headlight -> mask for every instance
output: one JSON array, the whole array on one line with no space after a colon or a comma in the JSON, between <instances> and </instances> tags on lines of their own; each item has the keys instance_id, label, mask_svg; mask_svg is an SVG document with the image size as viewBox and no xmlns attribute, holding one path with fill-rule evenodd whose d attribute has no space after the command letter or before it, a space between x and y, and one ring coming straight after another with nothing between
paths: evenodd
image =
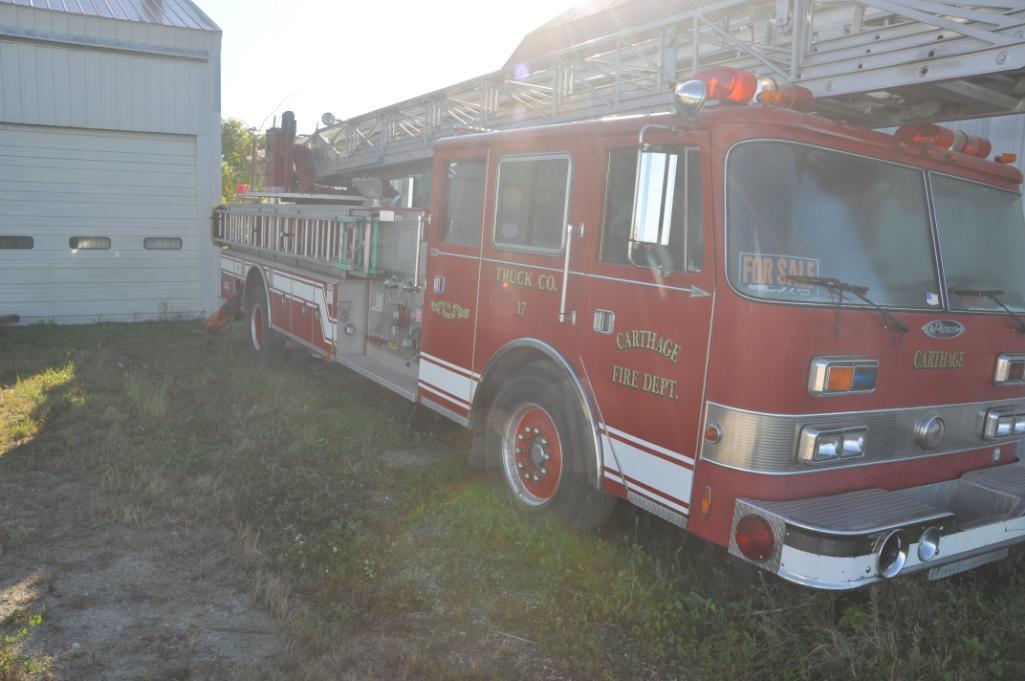
<instances>
[{"instance_id":1,"label":"headlight","mask_svg":"<svg viewBox=\"0 0 1025 681\"><path fill-rule=\"evenodd\" d=\"M988 440L1013 437L1025 435L1025 414L1007 413L997 409L991 409L986 413L982 438Z\"/></svg>"},{"instance_id":2,"label":"headlight","mask_svg":"<svg viewBox=\"0 0 1025 681\"><path fill-rule=\"evenodd\" d=\"M999 354L997 358L996 368L994 378L994 383L998 385L1017 385L1025 382L1025 354Z\"/></svg>"},{"instance_id":3,"label":"headlight","mask_svg":"<svg viewBox=\"0 0 1025 681\"><path fill-rule=\"evenodd\" d=\"M822 430L811 426L807 426L802 429L799 444L798 458L805 464L815 464L844 459L856 458L864 455L867 432L867 428L863 427L829 430Z\"/></svg>"}]
</instances>

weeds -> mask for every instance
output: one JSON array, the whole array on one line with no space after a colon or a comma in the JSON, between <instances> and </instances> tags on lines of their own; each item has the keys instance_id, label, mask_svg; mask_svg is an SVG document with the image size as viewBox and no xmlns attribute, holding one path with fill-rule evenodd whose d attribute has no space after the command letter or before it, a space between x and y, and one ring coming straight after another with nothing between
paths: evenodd
<instances>
[{"instance_id":1,"label":"weeds","mask_svg":"<svg viewBox=\"0 0 1025 681\"><path fill-rule=\"evenodd\" d=\"M212 571L226 561L257 602L285 624L291 641L268 678L334 678L341 667L355 678L500 678L661 679L718 678L808 680L825 678L963 680L1015 679L1025 677L1025 623L1020 612L1025 583L1021 556L938 584L909 579L849 594L818 593L783 583L643 513L624 508L599 535L572 534L557 526L526 522L495 500L484 481L466 477L467 436L461 429L425 415L406 427L410 406L336 367L294 358L284 366L255 366L246 356L240 328L213 338L187 322L69 328L51 327L7 330L0 373L0 466L45 467L92 482L96 490L95 508L109 523L133 525L171 521L184 532L221 532L198 559ZM39 676L15 650L33 636L27 619L0 648L0 659L21 678L0 667L0 681ZM432 452L424 464L386 453L418 449Z\"/></svg>"},{"instance_id":2,"label":"weeds","mask_svg":"<svg viewBox=\"0 0 1025 681\"><path fill-rule=\"evenodd\" d=\"M39 677L49 669L52 660L45 658L34 658L21 653L21 643L30 636L32 631L43 624L43 613L34 613L19 608L0 624L0 681L20 681Z\"/></svg>"}]
</instances>

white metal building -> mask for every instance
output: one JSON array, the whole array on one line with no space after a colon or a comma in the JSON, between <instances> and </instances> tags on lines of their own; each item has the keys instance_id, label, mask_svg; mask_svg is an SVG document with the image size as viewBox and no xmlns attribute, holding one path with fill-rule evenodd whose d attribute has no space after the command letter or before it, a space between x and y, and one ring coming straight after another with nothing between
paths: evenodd
<instances>
[{"instance_id":1,"label":"white metal building","mask_svg":"<svg viewBox=\"0 0 1025 681\"><path fill-rule=\"evenodd\" d=\"M203 316L213 311L217 292L215 252L210 239L210 214L220 195L220 29L189 0L0 0L0 315L18 314L24 322L54 321L62 323Z\"/></svg>"}]
</instances>

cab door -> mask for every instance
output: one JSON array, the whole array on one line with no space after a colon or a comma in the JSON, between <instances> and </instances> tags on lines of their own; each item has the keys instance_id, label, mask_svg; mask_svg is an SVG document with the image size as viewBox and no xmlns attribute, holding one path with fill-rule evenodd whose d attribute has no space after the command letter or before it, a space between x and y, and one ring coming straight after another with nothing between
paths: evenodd
<instances>
[{"instance_id":1,"label":"cab door","mask_svg":"<svg viewBox=\"0 0 1025 681\"><path fill-rule=\"evenodd\" d=\"M435 158L433 174L435 185L426 274L426 284L418 384L418 400L460 421L468 418L478 374L473 371L473 355L478 314L478 286L486 188L488 184L489 160L486 150L456 150Z\"/></svg>"},{"instance_id":2,"label":"cab door","mask_svg":"<svg viewBox=\"0 0 1025 681\"><path fill-rule=\"evenodd\" d=\"M587 309L580 319L582 340L579 348L600 410L605 487L628 496L635 503L677 524L685 525L691 506L693 473L698 445L714 295L713 221L708 137L700 132L681 135L647 136L653 153L640 163L636 136L604 139L601 161L605 171L604 198L594 203L599 232L588 258ZM637 203L646 214L650 233L642 236L650 243L630 243L636 192Z\"/></svg>"},{"instance_id":3,"label":"cab door","mask_svg":"<svg viewBox=\"0 0 1025 681\"><path fill-rule=\"evenodd\" d=\"M575 365L580 333L580 314L586 301L586 284L580 273L586 240L587 221L593 198L593 151L590 137L563 137L555 138L520 138L492 148L492 187L487 212L480 284L480 308L487 312L479 320L475 365L482 372L500 348L525 337L546 343Z\"/></svg>"}]
</instances>

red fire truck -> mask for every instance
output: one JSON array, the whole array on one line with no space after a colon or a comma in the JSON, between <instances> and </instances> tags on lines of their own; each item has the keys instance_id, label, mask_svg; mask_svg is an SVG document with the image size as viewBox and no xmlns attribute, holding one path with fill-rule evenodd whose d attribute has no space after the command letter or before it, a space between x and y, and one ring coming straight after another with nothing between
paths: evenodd
<instances>
[{"instance_id":1,"label":"red fire truck","mask_svg":"<svg viewBox=\"0 0 1025 681\"><path fill-rule=\"evenodd\" d=\"M1020 193L1022 174L986 140L927 122L879 133L815 114L812 92L781 79L721 65L702 68L675 89L675 113L618 117L454 135L432 145L430 206L389 194L389 186L374 176L352 181L344 194L305 184L303 192L262 194L275 200L221 207L215 215L215 241L221 245L221 295L241 300L254 352L269 356L287 338L473 430L475 453L514 504L527 513L547 513L576 529L599 526L622 498L789 581L824 589L849 589L920 571L935 579L998 559L1025 536L1025 463L1018 461L1025 421L1025 230Z\"/></svg>"}]
</instances>

